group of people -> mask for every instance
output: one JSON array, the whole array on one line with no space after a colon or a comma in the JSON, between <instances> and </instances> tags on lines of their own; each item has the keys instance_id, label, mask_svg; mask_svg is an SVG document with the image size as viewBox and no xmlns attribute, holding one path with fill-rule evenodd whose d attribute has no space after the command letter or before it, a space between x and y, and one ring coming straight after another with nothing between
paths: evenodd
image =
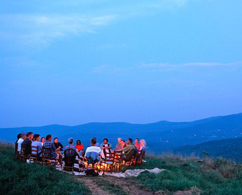
<instances>
[{"instance_id":1,"label":"group of people","mask_svg":"<svg viewBox=\"0 0 242 195\"><path fill-rule=\"evenodd\" d=\"M139 140L137 137L134 144L132 138L128 138L125 143L124 139L118 138L118 142L115 148L112 151L112 145L109 143L107 138L104 138L102 144L97 143L97 138L92 138L90 142L90 146L85 149L84 151L84 147L80 140L77 140L75 145L73 138L69 138L68 141L69 144L64 148L62 144L59 141L57 137L53 139L52 135L50 134L45 137L42 137L38 134L33 134L33 132L29 132L27 133L22 133L18 135L16 143L17 147L17 152L21 153L23 151L26 156L29 156L31 153L36 154L36 151L32 151L32 146L38 147L37 148L39 158L41 158L42 148L51 150L51 158L57 160L62 166L62 162L64 150L71 149L75 150L79 155L81 157L86 157L87 159L91 159L95 162L99 162L100 158L105 159L107 153L111 153L117 151L122 153L122 159L127 160L131 160L132 156L136 155L137 152L146 150L146 143L144 139Z\"/></svg>"}]
</instances>

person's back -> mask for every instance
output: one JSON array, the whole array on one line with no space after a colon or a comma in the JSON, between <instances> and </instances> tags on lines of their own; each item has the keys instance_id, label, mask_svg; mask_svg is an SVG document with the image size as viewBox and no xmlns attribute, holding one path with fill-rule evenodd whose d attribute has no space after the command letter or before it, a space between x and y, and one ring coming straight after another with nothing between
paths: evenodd
<instances>
[{"instance_id":1,"label":"person's back","mask_svg":"<svg viewBox=\"0 0 242 195\"><path fill-rule=\"evenodd\" d=\"M23 141L22 146L22 148L24 148L25 155L30 155L31 153L31 148L32 142L33 134L34 133L31 132L27 133L27 138Z\"/></svg>"},{"instance_id":2,"label":"person's back","mask_svg":"<svg viewBox=\"0 0 242 195\"><path fill-rule=\"evenodd\" d=\"M38 151L38 154L40 154L42 150L42 145L40 141L40 135L38 134L36 134L34 135L35 141L32 142L32 146L33 146L37 147ZM36 151L32 151L32 154L36 154Z\"/></svg>"},{"instance_id":3,"label":"person's back","mask_svg":"<svg viewBox=\"0 0 242 195\"><path fill-rule=\"evenodd\" d=\"M94 163L99 162L100 158L99 160L99 156L101 153L101 148L97 146L96 145L96 141L97 140L93 139L91 141L91 146L86 149L85 156L87 159L89 163Z\"/></svg>"},{"instance_id":4,"label":"person's back","mask_svg":"<svg viewBox=\"0 0 242 195\"><path fill-rule=\"evenodd\" d=\"M43 146L43 148L46 148L50 150L51 152L51 158L53 159L57 158L57 153L55 151L56 149L54 143L50 142L52 141L52 135L47 135L46 138L46 140Z\"/></svg>"}]
</instances>

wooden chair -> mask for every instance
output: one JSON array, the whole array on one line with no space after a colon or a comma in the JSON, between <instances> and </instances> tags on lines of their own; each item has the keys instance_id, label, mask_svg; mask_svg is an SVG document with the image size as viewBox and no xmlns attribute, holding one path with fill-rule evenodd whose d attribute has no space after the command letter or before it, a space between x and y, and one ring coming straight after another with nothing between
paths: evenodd
<instances>
[{"instance_id":1,"label":"wooden chair","mask_svg":"<svg viewBox=\"0 0 242 195\"><path fill-rule=\"evenodd\" d=\"M31 146L31 150L30 161L37 163L39 162L39 153L38 146Z\"/></svg>"},{"instance_id":2,"label":"wooden chair","mask_svg":"<svg viewBox=\"0 0 242 195\"><path fill-rule=\"evenodd\" d=\"M52 159L51 154L51 148L48 148L42 147L42 152L41 161L41 165L52 165L56 166L58 162L56 159Z\"/></svg>"},{"instance_id":3,"label":"wooden chair","mask_svg":"<svg viewBox=\"0 0 242 195\"><path fill-rule=\"evenodd\" d=\"M93 169L99 171L100 169L101 161L100 160L99 161L100 162L94 161L94 162L89 158L85 156L84 158L83 156L83 162L85 166L86 169L91 168L89 169ZM100 158L98 159L102 159L101 158L101 156L98 157Z\"/></svg>"},{"instance_id":4,"label":"wooden chair","mask_svg":"<svg viewBox=\"0 0 242 195\"><path fill-rule=\"evenodd\" d=\"M112 153L107 153L106 152L105 157L101 162L101 166L100 166L102 171L105 172L110 172L112 173L114 169L114 158L115 154L111 152Z\"/></svg>"},{"instance_id":5,"label":"wooden chair","mask_svg":"<svg viewBox=\"0 0 242 195\"><path fill-rule=\"evenodd\" d=\"M71 170L73 174L75 168L74 165L76 163L78 163L79 166L78 160L77 162L76 157L78 157L78 159L82 159L81 158L77 152L75 152L77 151L71 148L68 149L67 148L64 152L64 160L65 164L63 168L64 170L69 171Z\"/></svg>"},{"instance_id":6,"label":"wooden chair","mask_svg":"<svg viewBox=\"0 0 242 195\"><path fill-rule=\"evenodd\" d=\"M29 157L29 155L28 157L25 153L25 148L23 147L22 146L21 151L19 155L19 160L23 162L26 162Z\"/></svg>"},{"instance_id":7,"label":"wooden chair","mask_svg":"<svg viewBox=\"0 0 242 195\"><path fill-rule=\"evenodd\" d=\"M138 150L134 156L132 156L131 161L131 165L136 166L137 162L137 160L140 154L139 155L139 151Z\"/></svg>"},{"instance_id":8,"label":"wooden chair","mask_svg":"<svg viewBox=\"0 0 242 195\"><path fill-rule=\"evenodd\" d=\"M141 165L143 162L143 160L145 156L145 152L146 151L143 150L139 151L139 155L136 162L138 164L136 165Z\"/></svg>"},{"instance_id":9,"label":"wooden chair","mask_svg":"<svg viewBox=\"0 0 242 195\"><path fill-rule=\"evenodd\" d=\"M113 163L114 167L114 171L119 172L121 168L122 164L122 160L123 162L122 157L122 151L114 151L114 162Z\"/></svg>"}]
</instances>

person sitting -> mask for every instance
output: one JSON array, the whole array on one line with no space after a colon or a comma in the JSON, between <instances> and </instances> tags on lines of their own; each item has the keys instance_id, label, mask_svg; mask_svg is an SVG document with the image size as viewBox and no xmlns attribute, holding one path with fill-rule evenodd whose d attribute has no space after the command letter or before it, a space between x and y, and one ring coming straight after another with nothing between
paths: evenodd
<instances>
[{"instance_id":1,"label":"person sitting","mask_svg":"<svg viewBox=\"0 0 242 195\"><path fill-rule=\"evenodd\" d=\"M143 139L141 139L140 142L141 148L140 146L140 151L144 151L145 153L146 147L146 141Z\"/></svg>"},{"instance_id":2,"label":"person sitting","mask_svg":"<svg viewBox=\"0 0 242 195\"><path fill-rule=\"evenodd\" d=\"M132 139L130 138L128 138L126 142L126 147L123 148L123 154L122 159L127 160L125 161L130 161L132 157L135 153L135 148L132 144Z\"/></svg>"},{"instance_id":3,"label":"person sitting","mask_svg":"<svg viewBox=\"0 0 242 195\"><path fill-rule=\"evenodd\" d=\"M81 157L82 155L83 157L83 151L84 147L82 143L81 145L81 140L77 140L76 143L75 147L76 147L77 151Z\"/></svg>"},{"instance_id":4,"label":"person sitting","mask_svg":"<svg viewBox=\"0 0 242 195\"><path fill-rule=\"evenodd\" d=\"M123 140L121 142L122 146L122 150L125 146L126 148L126 144L125 140Z\"/></svg>"},{"instance_id":5,"label":"person sitting","mask_svg":"<svg viewBox=\"0 0 242 195\"><path fill-rule=\"evenodd\" d=\"M45 137L42 137L41 140L42 147L44 145L45 141Z\"/></svg>"},{"instance_id":6,"label":"person sitting","mask_svg":"<svg viewBox=\"0 0 242 195\"><path fill-rule=\"evenodd\" d=\"M96 141L96 146L100 147L100 145L97 141L97 138L96 137L92 138Z\"/></svg>"},{"instance_id":7,"label":"person sitting","mask_svg":"<svg viewBox=\"0 0 242 195\"><path fill-rule=\"evenodd\" d=\"M62 167L62 156L58 148L57 150L55 146L53 142L52 144L52 135L50 135L50 134L46 136L46 140L43 146L43 148L45 148L50 149L51 153L51 159L55 159L58 160Z\"/></svg>"},{"instance_id":8,"label":"person sitting","mask_svg":"<svg viewBox=\"0 0 242 195\"><path fill-rule=\"evenodd\" d=\"M94 164L95 163L100 161L99 155L101 154L101 148L97 146L96 145L96 139L93 138L91 141L91 146L86 149L85 156L87 159L88 163Z\"/></svg>"},{"instance_id":9,"label":"person sitting","mask_svg":"<svg viewBox=\"0 0 242 195\"><path fill-rule=\"evenodd\" d=\"M103 142L100 147L101 147L102 150L101 155L103 159L106 157L106 153L111 153L111 146L112 148L111 144L108 143L108 139L106 137L105 139L104 137Z\"/></svg>"},{"instance_id":10,"label":"person sitting","mask_svg":"<svg viewBox=\"0 0 242 195\"><path fill-rule=\"evenodd\" d=\"M120 138L118 138L118 143L115 148L114 151L119 151L123 149L122 143L122 139Z\"/></svg>"},{"instance_id":11,"label":"person sitting","mask_svg":"<svg viewBox=\"0 0 242 195\"><path fill-rule=\"evenodd\" d=\"M76 147L74 145L74 139L73 138L69 138L68 141L69 145L68 145L64 148L67 149L71 148L77 151Z\"/></svg>"},{"instance_id":12,"label":"person sitting","mask_svg":"<svg viewBox=\"0 0 242 195\"><path fill-rule=\"evenodd\" d=\"M17 135L17 139L15 143L16 145L18 141L21 137L22 135L22 134L21 133Z\"/></svg>"},{"instance_id":13,"label":"person sitting","mask_svg":"<svg viewBox=\"0 0 242 195\"><path fill-rule=\"evenodd\" d=\"M38 150L38 156L39 158L42 151L42 145L40 141L40 135L38 134L34 134L34 140L36 140L32 142L32 146L36 146ZM36 151L32 151L32 154L36 154Z\"/></svg>"},{"instance_id":14,"label":"person sitting","mask_svg":"<svg viewBox=\"0 0 242 195\"><path fill-rule=\"evenodd\" d=\"M59 148L59 151L63 151L63 146L59 141L58 143L58 139L56 136L54 139L54 144L57 149Z\"/></svg>"},{"instance_id":15,"label":"person sitting","mask_svg":"<svg viewBox=\"0 0 242 195\"><path fill-rule=\"evenodd\" d=\"M26 156L30 155L31 153L31 148L33 136L33 132L28 132L26 136L28 137L23 141L22 146L23 149L24 147L24 152Z\"/></svg>"},{"instance_id":16,"label":"person sitting","mask_svg":"<svg viewBox=\"0 0 242 195\"><path fill-rule=\"evenodd\" d=\"M26 139L26 133L21 133L21 138L19 138L18 142L17 140L18 146L17 152L18 151L20 154L21 150L23 141Z\"/></svg>"},{"instance_id":17,"label":"person sitting","mask_svg":"<svg viewBox=\"0 0 242 195\"><path fill-rule=\"evenodd\" d=\"M138 149L136 150L140 150L140 146L139 139L137 137L135 140L135 147Z\"/></svg>"}]
</instances>

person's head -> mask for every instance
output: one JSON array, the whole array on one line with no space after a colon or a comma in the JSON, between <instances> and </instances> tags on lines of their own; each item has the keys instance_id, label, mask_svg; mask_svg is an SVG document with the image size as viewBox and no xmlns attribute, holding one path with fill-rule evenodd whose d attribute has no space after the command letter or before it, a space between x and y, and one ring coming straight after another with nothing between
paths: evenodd
<instances>
[{"instance_id":1,"label":"person's head","mask_svg":"<svg viewBox=\"0 0 242 195\"><path fill-rule=\"evenodd\" d=\"M122 139L120 138L118 138L118 143L121 143L122 141Z\"/></svg>"},{"instance_id":2,"label":"person's head","mask_svg":"<svg viewBox=\"0 0 242 195\"><path fill-rule=\"evenodd\" d=\"M104 138L103 141L104 144L107 144L108 143L108 139L106 138Z\"/></svg>"},{"instance_id":3,"label":"person's head","mask_svg":"<svg viewBox=\"0 0 242 195\"><path fill-rule=\"evenodd\" d=\"M95 146L96 144L96 140L97 139L93 138L91 140L91 146Z\"/></svg>"},{"instance_id":4,"label":"person's head","mask_svg":"<svg viewBox=\"0 0 242 195\"><path fill-rule=\"evenodd\" d=\"M17 135L17 140L19 140L22 136L21 132L20 134Z\"/></svg>"},{"instance_id":5,"label":"person's head","mask_svg":"<svg viewBox=\"0 0 242 195\"><path fill-rule=\"evenodd\" d=\"M32 140L33 138L33 132L28 132L26 136L28 137L28 139Z\"/></svg>"},{"instance_id":6,"label":"person's head","mask_svg":"<svg viewBox=\"0 0 242 195\"><path fill-rule=\"evenodd\" d=\"M142 146L146 146L146 142L143 138L142 140L141 138L140 143Z\"/></svg>"},{"instance_id":7,"label":"person's head","mask_svg":"<svg viewBox=\"0 0 242 195\"><path fill-rule=\"evenodd\" d=\"M77 145L81 145L81 141L79 140L77 140L76 143Z\"/></svg>"},{"instance_id":8,"label":"person's head","mask_svg":"<svg viewBox=\"0 0 242 195\"><path fill-rule=\"evenodd\" d=\"M132 140L133 142L132 138L128 138L126 142L126 145L128 145L132 144Z\"/></svg>"},{"instance_id":9,"label":"person's head","mask_svg":"<svg viewBox=\"0 0 242 195\"><path fill-rule=\"evenodd\" d=\"M74 143L74 139L72 137L68 139L68 143L71 144L72 144Z\"/></svg>"},{"instance_id":10,"label":"person's head","mask_svg":"<svg viewBox=\"0 0 242 195\"><path fill-rule=\"evenodd\" d=\"M54 139L54 143L58 143L58 138L56 136Z\"/></svg>"},{"instance_id":11,"label":"person's head","mask_svg":"<svg viewBox=\"0 0 242 195\"><path fill-rule=\"evenodd\" d=\"M135 144L139 143L139 139L137 137L135 140Z\"/></svg>"},{"instance_id":12,"label":"person's head","mask_svg":"<svg viewBox=\"0 0 242 195\"><path fill-rule=\"evenodd\" d=\"M46 142L45 141L45 137L42 137L41 140L42 143Z\"/></svg>"},{"instance_id":13,"label":"person's head","mask_svg":"<svg viewBox=\"0 0 242 195\"><path fill-rule=\"evenodd\" d=\"M36 141L40 141L40 135L38 134L34 134L33 140Z\"/></svg>"},{"instance_id":14,"label":"person's head","mask_svg":"<svg viewBox=\"0 0 242 195\"><path fill-rule=\"evenodd\" d=\"M122 147L124 148L126 145L125 141L123 140L121 140Z\"/></svg>"},{"instance_id":15,"label":"person's head","mask_svg":"<svg viewBox=\"0 0 242 195\"><path fill-rule=\"evenodd\" d=\"M52 141L52 135L48 134L46 137L46 140L50 142Z\"/></svg>"},{"instance_id":16,"label":"person's head","mask_svg":"<svg viewBox=\"0 0 242 195\"><path fill-rule=\"evenodd\" d=\"M21 133L21 137L24 141L26 138L26 133Z\"/></svg>"}]
</instances>

